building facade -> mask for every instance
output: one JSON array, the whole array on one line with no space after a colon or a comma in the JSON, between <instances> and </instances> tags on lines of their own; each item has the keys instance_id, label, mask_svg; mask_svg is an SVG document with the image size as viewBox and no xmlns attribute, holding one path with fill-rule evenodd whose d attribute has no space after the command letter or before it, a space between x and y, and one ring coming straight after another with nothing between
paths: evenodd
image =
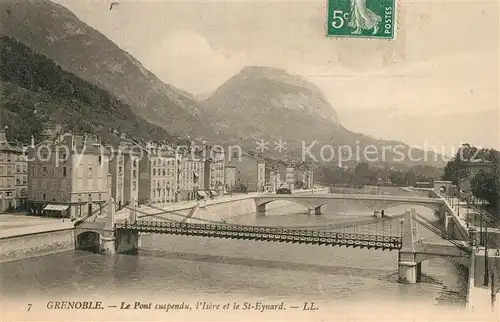
<instances>
[{"instance_id":1,"label":"building facade","mask_svg":"<svg viewBox=\"0 0 500 322\"><path fill-rule=\"evenodd\" d=\"M228 165L229 166L235 167L235 189L232 191L238 192L242 192L246 191L251 192L256 192L262 189L262 175L259 175L260 171L259 164L263 163L263 160L261 160L257 157L244 153L237 159L232 159ZM264 169L265 172L265 166ZM264 176L265 179L265 173Z\"/></svg>"},{"instance_id":2,"label":"building facade","mask_svg":"<svg viewBox=\"0 0 500 322\"><path fill-rule=\"evenodd\" d=\"M16 176L15 181L16 189L16 209L23 211L27 210L27 198L28 176L28 165L27 154L24 152L26 148L18 148L20 151L20 153L16 155L16 170L15 168Z\"/></svg>"},{"instance_id":3,"label":"building facade","mask_svg":"<svg viewBox=\"0 0 500 322\"><path fill-rule=\"evenodd\" d=\"M203 197L206 195L204 193L200 193L204 190L205 184L205 162L202 160L195 157L190 156L186 156L182 158L179 176L179 201L189 201L198 199L199 197Z\"/></svg>"},{"instance_id":4,"label":"building facade","mask_svg":"<svg viewBox=\"0 0 500 322\"><path fill-rule=\"evenodd\" d=\"M294 190L295 186L295 170L293 166L293 165L288 164L286 167L285 172L285 184L286 188L291 189L289 190Z\"/></svg>"},{"instance_id":5,"label":"building facade","mask_svg":"<svg viewBox=\"0 0 500 322\"><path fill-rule=\"evenodd\" d=\"M102 213L109 198L109 155L102 148L97 139L89 136L77 136L70 134L65 134L52 141L45 141L35 146L28 147L28 211L33 214L59 217L78 218L93 214Z\"/></svg>"},{"instance_id":6,"label":"building facade","mask_svg":"<svg viewBox=\"0 0 500 322\"><path fill-rule=\"evenodd\" d=\"M179 198L181 190L179 184L180 167L181 159L178 155L159 146L149 145L145 154L139 162L139 195L138 199L140 204L156 205L167 204L176 202Z\"/></svg>"},{"instance_id":7,"label":"building facade","mask_svg":"<svg viewBox=\"0 0 500 322\"><path fill-rule=\"evenodd\" d=\"M258 173L257 177L258 185L257 190L258 192L262 192L265 191L266 181L266 175L265 168L266 170L265 162L262 160L258 160L257 163Z\"/></svg>"},{"instance_id":8,"label":"building facade","mask_svg":"<svg viewBox=\"0 0 500 322\"><path fill-rule=\"evenodd\" d=\"M8 143L5 131L1 130L0 133L0 212L12 211L19 207L19 203L25 198L21 196L21 191L26 189L27 178L25 157L21 148L12 145Z\"/></svg>"},{"instance_id":9,"label":"building facade","mask_svg":"<svg viewBox=\"0 0 500 322\"><path fill-rule=\"evenodd\" d=\"M217 195L223 195L225 186L225 159L223 151L216 151L212 150L209 157L205 159L204 174L204 189L209 192L210 192L212 196Z\"/></svg>"},{"instance_id":10,"label":"building facade","mask_svg":"<svg viewBox=\"0 0 500 322\"><path fill-rule=\"evenodd\" d=\"M236 168L235 166L227 165L225 168L225 187L226 191L231 192L233 191L236 185Z\"/></svg>"},{"instance_id":11,"label":"building facade","mask_svg":"<svg viewBox=\"0 0 500 322\"><path fill-rule=\"evenodd\" d=\"M110 157L109 164L109 170L112 178L111 189L111 196L113 197L118 209L128 205L134 206L138 200L139 194L139 166L140 156L138 152L134 151L125 145L121 145Z\"/></svg>"}]
</instances>

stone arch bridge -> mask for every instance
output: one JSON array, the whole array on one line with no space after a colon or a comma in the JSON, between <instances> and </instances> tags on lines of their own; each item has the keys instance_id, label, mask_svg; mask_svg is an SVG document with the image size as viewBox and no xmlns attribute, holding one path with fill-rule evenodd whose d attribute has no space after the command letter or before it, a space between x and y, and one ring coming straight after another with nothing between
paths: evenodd
<instances>
[{"instance_id":1,"label":"stone arch bridge","mask_svg":"<svg viewBox=\"0 0 500 322\"><path fill-rule=\"evenodd\" d=\"M439 198L410 197L379 195L347 194L275 194L273 195L261 195L253 198L256 205L256 210L258 215L265 215L266 211L266 205L274 201L283 200L293 202L304 206L308 208L310 213L320 215L322 207L332 200L340 200L359 203L364 205L376 213L389 208L402 205L423 206L431 209L440 214L444 213L445 209L445 203L443 199Z\"/></svg>"}]
</instances>

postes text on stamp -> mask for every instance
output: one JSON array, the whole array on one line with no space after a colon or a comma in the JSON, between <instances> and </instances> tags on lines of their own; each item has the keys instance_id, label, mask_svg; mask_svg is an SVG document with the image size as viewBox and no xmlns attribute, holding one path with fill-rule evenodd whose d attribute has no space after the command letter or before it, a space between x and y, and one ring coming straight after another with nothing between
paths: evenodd
<instances>
[{"instance_id":1,"label":"postes text on stamp","mask_svg":"<svg viewBox=\"0 0 500 322\"><path fill-rule=\"evenodd\" d=\"M376 38L393 39L395 35L396 4L396 0L328 0L327 13L327 29L326 27L327 36L342 37L365 38Z\"/></svg>"}]
</instances>

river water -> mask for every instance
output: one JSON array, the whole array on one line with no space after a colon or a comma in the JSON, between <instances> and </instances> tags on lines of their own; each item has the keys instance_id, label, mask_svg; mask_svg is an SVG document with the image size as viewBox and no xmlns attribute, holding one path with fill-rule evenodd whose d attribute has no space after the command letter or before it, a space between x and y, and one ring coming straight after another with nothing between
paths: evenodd
<instances>
[{"instance_id":1,"label":"river water","mask_svg":"<svg viewBox=\"0 0 500 322\"><path fill-rule=\"evenodd\" d=\"M120 255L106 256L79 251L65 253L1 264L1 287L3 300L24 306L28 298L33 302L40 302L38 319L45 317L51 321L44 301L60 299L104 299L115 306L126 300L157 301L184 301L192 303L203 300L218 303L233 301L273 301L277 303L283 301L289 306L298 305L301 309L290 309L286 311L293 319L318 319L321 314L337 314L352 319L373 320L375 312L391 314L389 320L401 321L399 313L415 314L428 311L434 317L443 312L463 312L465 303L467 284L467 270L446 259L435 259L423 262L423 282L413 285L397 283L397 252L320 246L273 243L177 236L148 235L142 237L142 247L137 255ZM292 205L271 210L265 217L257 217L253 214L232 219L232 222L259 225L306 226L349 220L368 220L371 213L369 209L328 209L320 216L307 216L301 207ZM206 311L202 316L198 310L194 316L180 315L175 319L220 320L239 320L250 317L250 311L233 312L232 316ZM386 233L399 233L398 224L375 224L366 229ZM147 316L145 312L126 314L129 319L165 319L160 316ZM256 319L280 320L282 312L266 312ZM318 311L303 311L303 301L315 301ZM415 206L416 211L434 221L432 210ZM405 212L405 206L386 210L386 215L394 216ZM438 238L422 228L418 233L427 239Z\"/></svg>"}]
</instances>

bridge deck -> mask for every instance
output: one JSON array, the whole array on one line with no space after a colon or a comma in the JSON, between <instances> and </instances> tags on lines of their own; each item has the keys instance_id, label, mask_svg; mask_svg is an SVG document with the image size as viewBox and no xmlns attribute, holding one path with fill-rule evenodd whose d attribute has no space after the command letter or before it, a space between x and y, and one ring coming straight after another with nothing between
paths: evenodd
<instances>
[{"instance_id":1,"label":"bridge deck","mask_svg":"<svg viewBox=\"0 0 500 322\"><path fill-rule=\"evenodd\" d=\"M439 198L419 197L404 196L384 195L353 194L305 194L266 194L254 197L255 199L259 199L263 200L268 199L321 199L325 200L330 199L361 200L386 201L395 201L413 203L411 202L420 203L444 204L443 200Z\"/></svg>"},{"instance_id":2,"label":"bridge deck","mask_svg":"<svg viewBox=\"0 0 500 322\"><path fill-rule=\"evenodd\" d=\"M429 255L434 255L450 257L466 257L470 255L466 250L468 246L467 243L460 241L455 242L462 244L463 248L461 249L456 246L445 240L438 241L419 243L415 243L415 249L417 253Z\"/></svg>"},{"instance_id":3,"label":"bridge deck","mask_svg":"<svg viewBox=\"0 0 500 322\"><path fill-rule=\"evenodd\" d=\"M397 250L401 249L402 243L402 238L398 236L394 236L372 235L341 232L318 231L309 229L288 229L272 227L263 227L223 224L196 224L172 222L144 221L138 221L134 223L122 224L116 224L114 229L123 229L141 232L193 236L197 236L217 238L228 238L233 239L291 243L334 246L388 250Z\"/></svg>"}]
</instances>

